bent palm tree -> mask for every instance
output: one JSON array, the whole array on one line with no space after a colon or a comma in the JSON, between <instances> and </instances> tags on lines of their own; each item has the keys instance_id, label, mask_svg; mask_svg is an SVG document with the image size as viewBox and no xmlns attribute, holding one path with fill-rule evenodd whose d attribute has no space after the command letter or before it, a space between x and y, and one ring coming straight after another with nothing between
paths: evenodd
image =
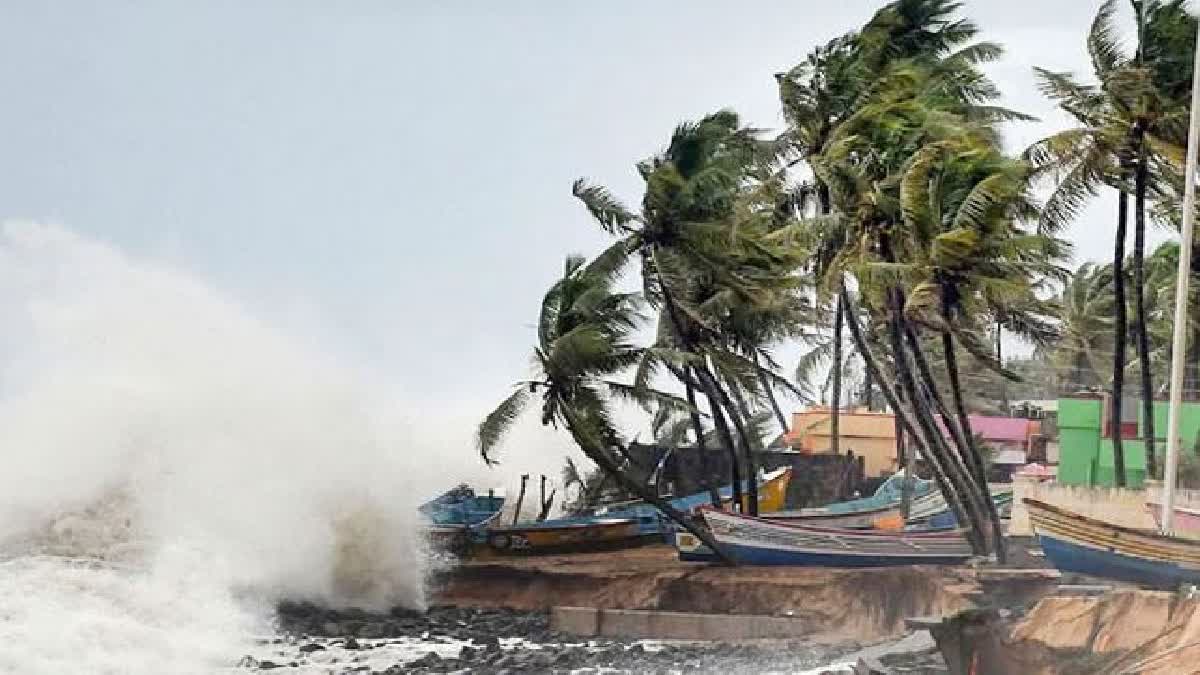
<instances>
[{"instance_id":1,"label":"bent palm tree","mask_svg":"<svg viewBox=\"0 0 1200 675\"><path fill-rule=\"evenodd\" d=\"M586 456L623 488L661 510L666 516L697 537L724 558L724 553L709 533L641 483L632 479L620 466L625 444L613 425L608 401L612 398L631 399L647 405L654 403L686 407L686 403L651 389L624 384L610 379L638 363L642 350L629 340L643 318L638 312L639 295L614 292L612 286L627 256L624 246L618 243L589 264L576 255L567 258L562 277L548 290L542 302L538 320L538 340L533 353L534 377L517 383L512 394L482 421L476 434L477 447L485 462L495 463L494 450L536 394L541 396L541 424L566 429Z\"/></svg>"}]
</instances>

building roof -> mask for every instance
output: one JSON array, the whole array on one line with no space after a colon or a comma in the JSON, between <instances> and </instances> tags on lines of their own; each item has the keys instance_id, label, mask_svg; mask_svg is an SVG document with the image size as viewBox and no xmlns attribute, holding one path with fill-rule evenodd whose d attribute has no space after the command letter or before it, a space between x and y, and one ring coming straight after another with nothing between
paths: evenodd
<instances>
[{"instance_id":1,"label":"building roof","mask_svg":"<svg viewBox=\"0 0 1200 675\"><path fill-rule=\"evenodd\" d=\"M1023 443L1027 441L1030 434L1040 427L1036 422L1021 418L998 417L977 415L969 415L968 417L972 432L988 441L1016 442Z\"/></svg>"}]
</instances>

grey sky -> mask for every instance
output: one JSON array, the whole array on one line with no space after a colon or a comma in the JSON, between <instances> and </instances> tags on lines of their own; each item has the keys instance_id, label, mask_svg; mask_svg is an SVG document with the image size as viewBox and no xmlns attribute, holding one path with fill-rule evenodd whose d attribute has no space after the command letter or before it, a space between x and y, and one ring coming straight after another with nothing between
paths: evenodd
<instances>
[{"instance_id":1,"label":"grey sky","mask_svg":"<svg viewBox=\"0 0 1200 675\"><path fill-rule=\"evenodd\" d=\"M344 357L396 384L418 420L454 427L444 441L466 453L467 428L525 367L536 301L568 252L595 252L604 240L570 196L569 183L581 174L606 184L633 203L640 195L633 163L658 149L676 122L730 106L756 126L779 128L773 73L798 61L811 47L862 23L881 3L877 0L742 2L321 2L290 0L47 2L8 2L0 15L0 124L5 140L0 157L0 217L53 220L135 252L167 257L294 330L308 333ZM1011 131L1012 146L1021 146L1063 122L1033 90L1031 65L1086 72L1083 35L1099 2L1079 0L974 0L965 10L1010 51L992 72L1013 105L1046 121ZM1071 232L1081 257L1107 257L1113 228L1112 201L1095 204Z\"/></svg>"}]
</instances>

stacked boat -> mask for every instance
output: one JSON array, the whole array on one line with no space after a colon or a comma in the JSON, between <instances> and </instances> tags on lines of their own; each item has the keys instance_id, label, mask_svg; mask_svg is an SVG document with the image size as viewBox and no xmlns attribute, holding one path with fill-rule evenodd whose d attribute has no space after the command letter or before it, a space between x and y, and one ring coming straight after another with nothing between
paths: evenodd
<instances>
[{"instance_id":1,"label":"stacked boat","mask_svg":"<svg viewBox=\"0 0 1200 675\"><path fill-rule=\"evenodd\" d=\"M629 548L648 543L671 541L673 529L667 518L655 506L639 501L609 505L590 515L514 524L510 526L498 525L496 515L464 529L467 547L458 546L455 551L481 557L546 555ZM790 468L782 468L760 476L758 484L760 512L779 511L784 504L792 473ZM712 503L711 496L706 492L669 500L672 507L683 512L692 512ZM732 501L732 486L726 486L718 491L724 507L728 509Z\"/></svg>"}]
</instances>

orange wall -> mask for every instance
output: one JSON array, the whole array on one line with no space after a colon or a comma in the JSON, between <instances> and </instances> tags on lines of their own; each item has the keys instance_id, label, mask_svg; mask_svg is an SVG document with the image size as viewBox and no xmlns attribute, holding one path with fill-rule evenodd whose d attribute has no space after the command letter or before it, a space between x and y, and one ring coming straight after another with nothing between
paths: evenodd
<instances>
[{"instance_id":1,"label":"orange wall","mask_svg":"<svg viewBox=\"0 0 1200 675\"><path fill-rule=\"evenodd\" d=\"M842 411L839 417L840 450L843 454L852 450L855 455L864 457L865 472L868 477L876 477L885 472L896 471L896 443L894 431L894 417L891 413ZM829 453L831 438L829 408L815 408L807 411L794 413L792 427L786 436L790 446L808 453Z\"/></svg>"}]
</instances>

